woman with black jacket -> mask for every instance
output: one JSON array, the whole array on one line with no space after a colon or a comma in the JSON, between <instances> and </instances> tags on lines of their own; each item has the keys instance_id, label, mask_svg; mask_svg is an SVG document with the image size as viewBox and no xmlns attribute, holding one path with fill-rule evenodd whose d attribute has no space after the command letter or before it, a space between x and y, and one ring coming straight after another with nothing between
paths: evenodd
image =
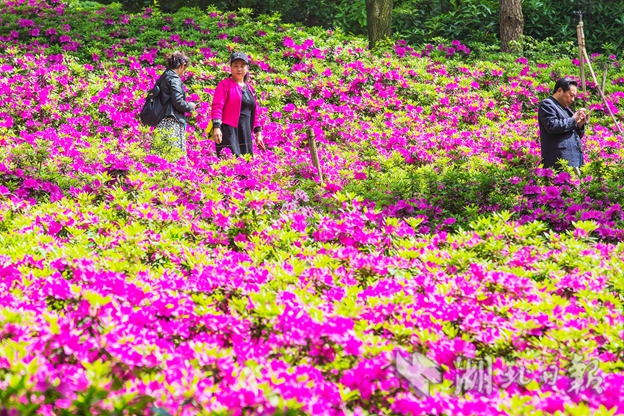
<instances>
[{"instance_id":1,"label":"woman with black jacket","mask_svg":"<svg viewBox=\"0 0 624 416\"><path fill-rule=\"evenodd\" d=\"M185 135L186 125L185 113L194 111L196 107L194 103L187 102L185 98L185 93L181 77L185 72L190 64L190 59L183 53L179 52L175 52L167 57L168 64L168 68L162 75L158 83L161 91L159 96L164 108L164 118L155 128L152 149L163 156L171 155L175 149L179 149L182 153L186 157L186 139Z\"/></svg>"}]
</instances>

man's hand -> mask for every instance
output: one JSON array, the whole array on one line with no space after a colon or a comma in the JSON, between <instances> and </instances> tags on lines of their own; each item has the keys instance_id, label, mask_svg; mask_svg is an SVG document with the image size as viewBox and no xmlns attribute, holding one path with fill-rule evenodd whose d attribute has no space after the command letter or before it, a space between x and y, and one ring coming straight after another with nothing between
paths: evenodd
<instances>
[{"instance_id":1,"label":"man's hand","mask_svg":"<svg viewBox=\"0 0 624 416\"><path fill-rule=\"evenodd\" d=\"M581 108L582 113L583 111L584 117L584 124L588 123L589 122L590 112L585 108Z\"/></svg>"},{"instance_id":2,"label":"man's hand","mask_svg":"<svg viewBox=\"0 0 624 416\"><path fill-rule=\"evenodd\" d=\"M197 107L195 103L191 102L189 102L189 104L192 108L192 110L193 112L196 108Z\"/></svg>"},{"instance_id":3,"label":"man's hand","mask_svg":"<svg viewBox=\"0 0 624 416\"><path fill-rule=\"evenodd\" d=\"M220 128L214 128L213 131L213 140L214 140L216 144L220 144L222 141L222 133Z\"/></svg>"},{"instance_id":4,"label":"man's hand","mask_svg":"<svg viewBox=\"0 0 624 416\"><path fill-rule=\"evenodd\" d=\"M580 127L581 127L586 123L587 119L584 109L583 109L576 111L573 116L579 128Z\"/></svg>"}]
</instances>

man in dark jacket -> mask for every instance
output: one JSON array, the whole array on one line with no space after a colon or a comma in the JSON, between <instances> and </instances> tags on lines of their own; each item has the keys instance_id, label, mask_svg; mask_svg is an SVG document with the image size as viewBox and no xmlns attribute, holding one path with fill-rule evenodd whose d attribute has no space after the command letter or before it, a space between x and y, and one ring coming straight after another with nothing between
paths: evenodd
<instances>
[{"instance_id":1,"label":"man in dark jacket","mask_svg":"<svg viewBox=\"0 0 624 416\"><path fill-rule=\"evenodd\" d=\"M542 161L545 168L554 167L558 170L561 166L558 159L564 159L568 161L568 166L574 167L576 172L584 164L581 143L588 117L583 108L573 113L569 108L577 94L577 82L569 78L562 78L556 82L553 95L540 103L538 115L541 145Z\"/></svg>"}]
</instances>

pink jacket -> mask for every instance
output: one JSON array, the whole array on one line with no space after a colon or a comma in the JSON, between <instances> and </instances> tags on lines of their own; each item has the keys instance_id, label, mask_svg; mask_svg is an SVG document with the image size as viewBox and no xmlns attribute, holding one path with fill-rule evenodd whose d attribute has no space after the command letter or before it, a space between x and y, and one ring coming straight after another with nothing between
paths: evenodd
<instances>
[{"instance_id":1,"label":"pink jacket","mask_svg":"<svg viewBox=\"0 0 624 416\"><path fill-rule=\"evenodd\" d=\"M212 103L211 112L211 117L213 123L217 120L221 120L222 124L226 124L237 128L240 115L242 102L242 90L238 83L230 77L223 80L217 85ZM261 129L257 122L258 102L254 91L249 84L246 85L254 98L256 106L253 112L251 131L256 132Z\"/></svg>"}]
</instances>

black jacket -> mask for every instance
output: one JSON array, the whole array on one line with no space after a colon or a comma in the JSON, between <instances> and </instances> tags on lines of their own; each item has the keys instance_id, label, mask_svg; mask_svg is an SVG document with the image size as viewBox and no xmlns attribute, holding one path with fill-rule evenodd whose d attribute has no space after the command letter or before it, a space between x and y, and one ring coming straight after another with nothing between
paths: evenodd
<instances>
[{"instance_id":1,"label":"black jacket","mask_svg":"<svg viewBox=\"0 0 624 416\"><path fill-rule=\"evenodd\" d=\"M549 167L558 166L557 159L564 159L568 161L568 165L572 167L579 167L583 165L583 160L581 140L584 134L585 129L585 125L579 128L570 109L564 108L553 98L549 97L540 104L538 115L541 145L542 161L544 167Z\"/></svg>"},{"instance_id":2,"label":"black jacket","mask_svg":"<svg viewBox=\"0 0 624 416\"><path fill-rule=\"evenodd\" d=\"M161 92L159 96L165 110L164 117L174 117L180 122L185 122L185 112L192 112L193 110L189 103L185 100L185 93L181 79L173 70L167 69L160 78L159 84Z\"/></svg>"}]
</instances>

